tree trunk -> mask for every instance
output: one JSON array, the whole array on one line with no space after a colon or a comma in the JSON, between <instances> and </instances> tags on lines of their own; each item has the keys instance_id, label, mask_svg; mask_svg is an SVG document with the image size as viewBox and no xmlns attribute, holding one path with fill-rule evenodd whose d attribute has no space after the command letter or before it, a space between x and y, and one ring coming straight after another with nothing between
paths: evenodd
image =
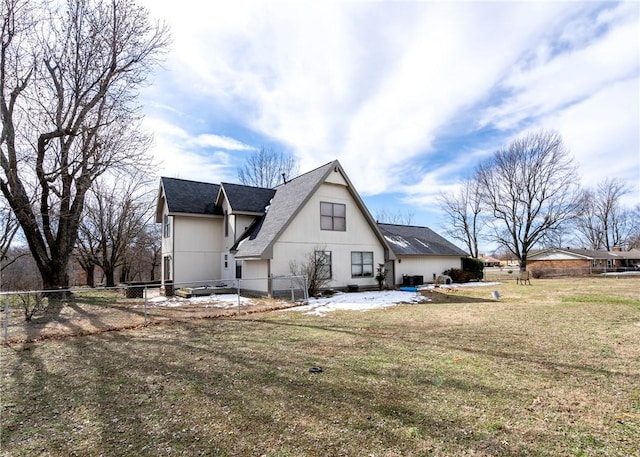
<instances>
[{"instance_id":1,"label":"tree trunk","mask_svg":"<svg viewBox=\"0 0 640 457\"><path fill-rule=\"evenodd\" d=\"M112 268L108 268L104 270L106 284L104 285L107 287L113 287L115 286L115 282L114 277L115 279L115 273L113 269Z\"/></svg>"},{"instance_id":2,"label":"tree trunk","mask_svg":"<svg viewBox=\"0 0 640 457\"><path fill-rule=\"evenodd\" d=\"M84 269L86 276L86 285L92 288L96 287L95 286L95 281L94 277L95 269L95 265L91 264L88 264Z\"/></svg>"},{"instance_id":3,"label":"tree trunk","mask_svg":"<svg viewBox=\"0 0 640 457\"><path fill-rule=\"evenodd\" d=\"M129 279L130 270L126 264L125 264L121 267L120 276L120 282L122 282L123 283L128 281Z\"/></svg>"},{"instance_id":4,"label":"tree trunk","mask_svg":"<svg viewBox=\"0 0 640 457\"><path fill-rule=\"evenodd\" d=\"M44 262L40 259L35 259L41 275L43 290L53 290L66 289L69 287L68 262L68 257L61 256Z\"/></svg>"}]
</instances>

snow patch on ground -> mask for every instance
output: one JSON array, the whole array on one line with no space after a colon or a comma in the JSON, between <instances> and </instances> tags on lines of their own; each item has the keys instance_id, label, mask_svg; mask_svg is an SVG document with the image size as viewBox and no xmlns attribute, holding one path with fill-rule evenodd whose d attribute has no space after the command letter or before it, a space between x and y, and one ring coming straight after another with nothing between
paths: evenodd
<instances>
[{"instance_id":1,"label":"snow patch on ground","mask_svg":"<svg viewBox=\"0 0 640 457\"><path fill-rule=\"evenodd\" d=\"M322 298L311 298L308 304L288 309L290 310L318 316L323 316L330 312L341 310L364 311L389 307L401 304L416 304L430 302L428 298L423 296L418 292L394 291L378 291L338 293L330 297ZM157 296L148 300L154 306L176 307L197 304L207 307L225 308L232 308L238 305L238 294L218 294L209 296L202 296L189 298ZM463 284L439 285L441 289L494 286L500 285L500 282L474 282ZM251 305L255 302L250 298L240 297L240 305ZM437 289L433 284L420 286L420 290Z\"/></svg>"},{"instance_id":2,"label":"snow patch on ground","mask_svg":"<svg viewBox=\"0 0 640 457\"><path fill-rule=\"evenodd\" d=\"M393 306L403 303L412 303L410 304L429 302L428 298L422 296L416 292L388 291L374 291L372 292L336 293L335 295L325 298L313 298L309 300L309 304L291 309L293 311L303 312L307 314L322 316L332 311L343 310L365 311L375 309Z\"/></svg>"},{"instance_id":3,"label":"snow patch on ground","mask_svg":"<svg viewBox=\"0 0 640 457\"><path fill-rule=\"evenodd\" d=\"M177 307L196 304L200 304L206 307L210 306L218 308L231 308L238 305L238 294L216 294L216 295L192 297L191 298L173 297L166 297L162 296L154 297L148 301L154 305L169 307ZM240 297L240 304L249 305L253 303L253 302L250 298Z\"/></svg>"}]
</instances>

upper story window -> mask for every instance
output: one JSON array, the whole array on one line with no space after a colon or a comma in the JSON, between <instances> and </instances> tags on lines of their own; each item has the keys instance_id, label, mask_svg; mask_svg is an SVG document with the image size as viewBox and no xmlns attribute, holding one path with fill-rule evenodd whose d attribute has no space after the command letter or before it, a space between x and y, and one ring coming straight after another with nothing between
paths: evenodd
<instances>
[{"instance_id":1,"label":"upper story window","mask_svg":"<svg viewBox=\"0 0 640 457\"><path fill-rule=\"evenodd\" d=\"M229 236L229 219L228 212L229 211L225 210L224 215L224 236L227 237Z\"/></svg>"},{"instance_id":2,"label":"upper story window","mask_svg":"<svg viewBox=\"0 0 640 457\"><path fill-rule=\"evenodd\" d=\"M164 215L163 226L163 233L165 238L170 237L171 233L171 228L170 219L169 215Z\"/></svg>"},{"instance_id":3,"label":"upper story window","mask_svg":"<svg viewBox=\"0 0 640 457\"><path fill-rule=\"evenodd\" d=\"M346 231L346 205L342 204L326 202L320 202L320 210L321 230Z\"/></svg>"}]
</instances>

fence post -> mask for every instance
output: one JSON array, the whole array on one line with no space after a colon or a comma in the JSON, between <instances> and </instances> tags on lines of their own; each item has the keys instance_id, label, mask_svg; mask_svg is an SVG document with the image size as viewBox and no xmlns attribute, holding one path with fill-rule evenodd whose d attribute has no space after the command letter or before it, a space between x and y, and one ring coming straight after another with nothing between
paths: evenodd
<instances>
[{"instance_id":1,"label":"fence post","mask_svg":"<svg viewBox=\"0 0 640 457\"><path fill-rule=\"evenodd\" d=\"M294 285L294 279L292 278L290 278L290 284L291 302L294 303L295 303Z\"/></svg>"},{"instance_id":2,"label":"fence post","mask_svg":"<svg viewBox=\"0 0 640 457\"><path fill-rule=\"evenodd\" d=\"M145 326L148 324L147 311L147 296L148 298L147 289L147 285L145 285L144 288L144 324Z\"/></svg>"},{"instance_id":3,"label":"fence post","mask_svg":"<svg viewBox=\"0 0 640 457\"><path fill-rule=\"evenodd\" d=\"M236 279L237 296L238 314L239 316L240 314L241 301L240 298L240 279Z\"/></svg>"},{"instance_id":4,"label":"fence post","mask_svg":"<svg viewBox=\"0 0 640 457\"><path fill-rule=\"evenodd\" d=\"M4 344L8 346L8 333L9 311L9 294L5 294L5 310L4 331Z\"/></svg>"}]
</instances>

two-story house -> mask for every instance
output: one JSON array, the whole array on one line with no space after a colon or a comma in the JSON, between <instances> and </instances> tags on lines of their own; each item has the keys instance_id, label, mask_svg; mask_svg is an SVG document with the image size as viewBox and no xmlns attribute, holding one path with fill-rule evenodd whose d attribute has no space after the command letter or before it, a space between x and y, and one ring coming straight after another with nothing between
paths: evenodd
<instances>
[{"instance_id":1,"label":"two-story house","mask_svg":"<svg viewBox=\"0 0 640 457\"><path fill-rule=\"evenodd\" d=\"M270 277L291 275L291 262L303 263L311 255L322 255L327 262L329 279L326 287L342 289L355 284L360 288L376 287L375 273L379 263L393 269L396 256L393 244L389 243L389 227L377 225L338 161L333 161L270 189L226 183L212 184L165 177L161 178L155 221L163 224L162 261L163 286L180 287L191 282L240 279L242 290L259 294L271 294ZM449 249L444 255L448 259L443 263L441 253L430 252L423 255L438 254L438 273L447 268L460 268L461 259L466 253ZM390 284L398 281L393 272L388 278Z\"/></svg>"}]
</instances>

